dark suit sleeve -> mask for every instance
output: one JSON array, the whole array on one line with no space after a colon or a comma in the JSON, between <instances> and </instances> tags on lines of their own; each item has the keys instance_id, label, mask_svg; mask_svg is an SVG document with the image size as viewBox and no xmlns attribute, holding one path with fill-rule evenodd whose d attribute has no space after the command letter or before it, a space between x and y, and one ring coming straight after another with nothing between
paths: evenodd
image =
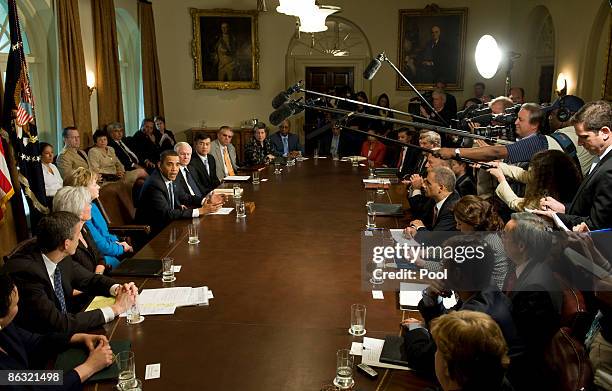
<instances>
[{"instance_id":1,"label":"dark suit sleeve","mask_svg":"<svg viewBox=\"0 0 612 391\"><path fill-rule=\"evenodd\" d=\"M408 198L408 201L413 220L415 219L419 219L425 222L427 219L427 217L431 215L431 211L427 211L427 205L431 205L430 199L422 194L418 194Z\"/></svg>"},{"instance_id":2,"label":"dark suit sleeve","mask_svg":"<svg viewBox=\"0 0 612 391\"><path fill-rule=\"evenodd\" d=\"M570 229L584 221L591 230L612 228L612 170L606 170L591 180L597 181L595 192L592 196L592 203L589 216L579 216L563 214L559 214L560 218Z\"/></svg>"},{"instance_id":3,"label":"dark suit sleeve","mask_svg":"<svg viewBox=\"0 0 612 391\"><path fill-rule=\"evenodd\" d=\"M454 215L450 209L447 208L439 214L437 223L432 228L432 230L439 231L456 231L456 221Z\"/></svg>"},{"instance_id":4,"label":"dark suit sleeve","mask_svg":"<svg viewBox=\"0 0 612 391\"><path fill-rule=\"evenodd\" d=\"M70 259L66 259L61 262L71 262L70 266L72 270L72 287L88 294L95 296L110 296L110 289L116 282L108 277L91 272L78 263L73 261Z\"/></svg>"},{"instance_id":5,"label":"dark suit sleeve","mask_svg":"<svg viewBox=\"0 0 612 391\"><path fill-rule=\"evenodd\" d=\"M27 328L42 330L72 333L84 331L97 327L105 323L104 316L100 310L85 312L74 314L69 313L63 314L56 306L54 299L49 297L45 291L45 287L41 281L37 281L38 278L25 270L12 271L11 275L15 281L20 290L21 308L19 312L19 316L22 321L21 325Z\"/></svg>"},{"instance_id":6,"label":"dark suit sleeve","mask_svg":"<svg viewBox=\"0 0 612 391\"><path fill-rule=\"evenodd\" d=\"M162 220L166 222L183 218L188 218L192 216L192 209L177 209L171 208L168 202L160 189L151 187L146 196L150 198L148 204L151 208L146 213L154 213L157 217L161 217Z\"/></svg>"},{"instance_id":7,"label":"dark suit sleeve","mask_svg":"<svg viewBox=\"0 0 612 391\"><path fill-rule=\"evenodd\" d=\"M404 335L404 346L409 366L420 375L430 379L435 379L435 358L436 346L428 330L421 328L411 330L407 330Z\"/></svg>"},{"instance_id":8,"label":"dark suit sleeve","mask_svg":"<svg viewBox=\"0 0 612 391\"><path fill-rule=\"evenodd\" d=\"M550 293L541 286L529 286L516 293L512 299L512 316L519 334L525 341L528 346L540 346L550 340L550 339L559 327L559 315L554 306Z\"/></svg>"}]
</instances>

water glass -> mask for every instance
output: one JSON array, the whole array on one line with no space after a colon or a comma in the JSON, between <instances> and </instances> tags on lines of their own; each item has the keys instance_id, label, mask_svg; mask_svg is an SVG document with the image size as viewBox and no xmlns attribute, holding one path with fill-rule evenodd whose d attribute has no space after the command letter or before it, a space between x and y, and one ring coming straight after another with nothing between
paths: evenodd
<instances>
[{"instance_id":1,"label":"water glass","mask_svg":"<svg viewBox=\"0 0 612 391\"><path fill-rule=\"evenodd\" d=\"M174 275L173 263L174 259L170 257L166 257L162 259L163 269L163 273L162 282L172 282L176 280L176 278Z\"/></svg>"},{"instance_id":2,"label":"water glass","mask_svg":"<svg viewBox=\"0 0 612 391\"><path fill-rule=\"evenodd\" d=\"M383 178L379 178L378 183L379 188L378 186L376 193L380 195L384 195L385 193L384 185L386 184L386 180Z\"/></svg>"},{"instance_id":3,"label":"water glass","mask_svg":"<svg viewBox=\"0 0 612 391\"><path fill-rule=\"evenodd\" d=\"M188 225L188 243L194 245L192 244L197 244L200 242L199 237L199 225L193 223Z\"/></svg>"},{"instance_id":4,"label":"water glass","mask_svg":"<svg viewBox=\"0 0 612 391\"><path fill-rule=\"evenodd\" d=\"M274 163L275 171L274 169L274 174L281 174L280 163L279 161L275 161Z\"/></svg>"},{"instance_id":5,"label":"water glass","mask_svg":"<svg viewBox=\"0 0 612 391\"><path fill-rule=\"evenodd\" d=\"M367 223L366 228L371 229L376 228L376 221L375 223L376 217L376 213L373 208L373 203L368 202L366 205L367 209Z\"/></svg>"},{"instance_id":6,"label":"water glass","mask_svg":"<svg viewBox=\"0 0 612 391\"><path fill-rule=\"evenodd\" d=\"M140 307L138 301L138 296L137 296L134 302L128 309L126 312L126 319L128 324L136 324L140 323L144 320L144 316L141 316L140 311Z\"/></svg>"},{"instance_id":7,"label":"water glass","mask_svg":"<svg viewBox=\"0 0 612 391\"><path fill-rule=\"evenodd\" d=\"M141 380L134 378L134 379L130 381L120 385L119 388L122 391L142 391L142 384Z\"/></svg>"},{"instance_id":8,"label":"water glass","mask_svg":"<svg viewBox=\"0 0 612 391\"><path fill-rule=\"evenodd\" d=\"M315 148L314 151L314 159L318 159L319 157L319 148Z\"/></svg>"},{"instance_id":9,"label":"water glass","mask_svg":"<svg viewBox=\"0 0 612 391\"><path fill-rule=\"evenodd\" d=\"M118 378L118 387L122 389L121 387L125 384L135 381L135 356L133 351L123 351L118 353L115 357L119 373Z\"/></svg>"},{"instance_id":10,"label":"water glass","mask_svg":"<svg viewBox=\"0 0 612 391\"><path fill-rule=\"evenodd\" d=\"M298 156L297 154L296 160L299 162L303 161L304 159L302 155L302 152L300 151L298 151Z\"/></svg>"},{"instance_id":11,"label":"water glass","mask_svg":"<svg viewBox=\"0 0 612 391\"><path fill-rule=\"evenodd\" d=\"M255 186L256 185L260 184L260 175L259 171L254 171L252 175L252 182Z\"/></svg>"},{"instance_id":12,"label":"water glass","mask_svg":"<svg viewBox=\"0 0 612 391\"><path fill-rule=\"evenodd\" d=\"M341 389L348 389L353 387L355 383L353 377L353 371L354 357L350 354L350 350L346 349L341 349L337 351L337 355L336 376L333 382L335 386Z\"/></svg>"},{"instance_id":13,"label":"water glass","mask_svg":"<svg viewBox=\"0 0 612 391\"><path fill-rule=\"evenodd\" d=\"M241 197L241 188L239 184L234 184L233 187L233 195L234 199L240 199Z\"/></svg>"},{"instance_id":14,"label":"water glass","mask_svg":"<svg viewBox=\"0 0 612 391\"><path fill-rule=\"evenodd\" d=\"M236 217L238 218L242 218L246 217L246 210L244 201L240 201L236 202Z\"/></svg>"},{"instance_id":15,"label":"water glass","mask_svg":"<svg viewBox=\"0 0 612 391\"><path fill-rule=\"evenodd\" d=\"M359 304L351 304L351 325L349 331L350 334L356 336L363 336L366 332L365 325L366 313L366 309L365 305Z\"/></svg>"},{"instance_id":16,"label":"water glass","mask_svg":"<svg viewBox=\"0 0 612 391\"><path fill-rule=\"evenodd\" d=\"M376 178L375 177L375 172L373 167L369 167L369 177L367 178L372 179Z\"/></svg>"},{"instance_id":17,"label":"water glass","mask_svg":"<svg viewBox=\"0 0 612 391\"><path fill-rule=\"evenodd\" d=\"M354 157L351 157L351 161L352 167L358 167L359 163L358 165L358 158L356 156L352 156Z\"/></svg>"}]
</instances>

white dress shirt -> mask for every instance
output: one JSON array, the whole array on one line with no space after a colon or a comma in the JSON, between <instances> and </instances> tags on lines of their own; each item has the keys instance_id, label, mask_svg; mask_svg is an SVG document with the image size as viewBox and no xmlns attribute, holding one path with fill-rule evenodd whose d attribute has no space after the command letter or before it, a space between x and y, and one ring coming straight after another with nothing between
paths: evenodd
<instances>
[{"instance_id":1,"label":"white dress shirt","mask_svg":"<svg viewBox=\"0 0 612 391\"><path fill-rule=\"evenodd\" d=\"M173 181L169 180L162 175L164 182L166 190L171 201L171 208L174 209L174 204L172 204L172 199L174 198L175 203L176 201L176 194L174 191L174 186L173 188L172 186L173 192L172 196L168 190L169 186L173 185ZM192 217L195 218L200 216L199 210L197 209L192 209ZM182 167L180 171L182 172Z\"/></svg>"},{"instance_id":2,"label":"white dress shirt","mask_svg":"<svg viewBox=\"0 0 612 391\"><path fill-rule=\"evenodd\" d=\"M42 163L42 168L45 186L46 196L51 197L55 196L56 192L63 186L63 181L60 173L57 167L52 163L46 164ZM52 172L48 172L50 168Z\"/></svg>"},{"instance_id":3,"label":"white dress shirt","mask_svg":"<svg viewBox=\"0 0 612 391\"><path fill-rule=\"evenodd\" d=\"M49 259L44 253L41 254L52 286L55 291L54 279L54 275L56 271L57 264ZM114 312L110 306L100 308L103 314L106 323L110 322L114 320L115 316ZM110 288L109 292L111 296L115 297L120 286L119 284L115 284Z\"/></svg>"},{"instance_id":4,"label":"white dress shirt","mask_svg":"<svg viewBox=\"0 0 612 391\"><path fill-rule=\"evenodd\" d=\"M609 145L600 156L594 158L592 162L591 167L588 173L589 174L593 173L592 172L600 161L604 159L604 158L612 149L612 145Z\"/></svg>"},{"instance_id":5,"label":"white dress shirt","mask_svg":"<svg viewBox=\"0 0 612 391\"><path fill-rule=\"evenodd\" d=\"M189 183L187 179L186 167L185 166L183 166L179 168L182 176L185 181L185 182L190 193L190 195L194 196L195 194Z\"/></svg>"}]
</instances>

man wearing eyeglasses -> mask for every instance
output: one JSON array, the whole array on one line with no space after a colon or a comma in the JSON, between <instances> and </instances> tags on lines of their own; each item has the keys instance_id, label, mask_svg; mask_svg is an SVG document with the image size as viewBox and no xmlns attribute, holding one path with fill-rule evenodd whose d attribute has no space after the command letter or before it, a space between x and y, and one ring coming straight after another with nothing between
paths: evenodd
<instances>
[{"instance_id":1,"label":"man wearing eyeglasses","mask_svg":"<svg viewBox=\"0 0 612 391\"><path fill-rule=\"evenodd\" d=\"M80 167L89 168L89 162L86 153L80 149L80 135L78 129L75 127L65 127L62 132L64 143L64 148L57 158L57 166L61 174L64 178L68 175L72 174L73 171Z\"/></svg>"}]
</instances>

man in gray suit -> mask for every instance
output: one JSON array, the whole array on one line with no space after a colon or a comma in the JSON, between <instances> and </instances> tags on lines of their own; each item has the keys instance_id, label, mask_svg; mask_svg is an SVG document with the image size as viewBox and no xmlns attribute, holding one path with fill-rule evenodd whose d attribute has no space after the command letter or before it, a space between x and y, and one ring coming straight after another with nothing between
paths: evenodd
<instances>
[{"instance_id":1,"label":"man in gray suit","mask_svg":"<svg viewBox=\"0 0 612 391\"><path fill-rule=\"evenodd\" d=\"M222 126L217 133L217 139L211 143L211 150L210 154L213 156L216 163L216 174L219 180L223 180L224 177L237 175L236 174L238 167L236 160L236 151L231 142L233 135L232 129L228 126Z\"/></svg>"}]
</instances>

